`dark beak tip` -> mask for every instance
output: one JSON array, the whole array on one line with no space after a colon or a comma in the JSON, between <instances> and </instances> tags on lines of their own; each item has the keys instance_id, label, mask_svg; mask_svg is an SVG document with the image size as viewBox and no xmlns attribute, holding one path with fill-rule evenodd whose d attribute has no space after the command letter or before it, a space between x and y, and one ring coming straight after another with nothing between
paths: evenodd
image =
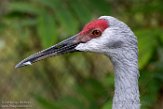
<instances>
[{"instance_id":1,"label":"dark beak tip","mask_svg":"<svg viewBox=\"0 0 163 109\"><path fill-rule=\"evenodd\" d=\"M23 67L23 64L19 63L15 66L15 70L16 69Z\"/></svg>"},{"instance_id":2,"label":"dark beak tip","mask_svg":"<svg viewBox=\"0 0 163 109\"><path fill-rule=\"evenodd\" d=\"M15 69L17 69L23 67L21 64L17 64L15 67Z\"/></svg>"},{"instance_id":3,"label":"dark beak tip","mask_svg":"<svg viewBox=\"0 0 163 109\"><path fill-rule=\"evenodd\" d=\"M32 63L39 61L48 57L54 56L66 53L74 52L77 51L75 48L79 43L76 42L75 44L74 42L76 39L77 35L75 35L71 37L65 40L64 40L61 42L46 49L36 53L26 58L20 62L15 66L16 69L22 67L30 65L32 65Z\"/></svg>"},{"instance_id":4,"label":"dark beak tip","mask_svg":"<svg viewBox=\"0 0 163 109\"><path fill-rule=\"evenodd\" d=\"M26 66L31 65L33 64L29 61L25 62L21 62L19 63L15 66L15 70L16 69Z\"/></svg>"},{"instance_id":5,"label":"dark beak tip","mask_svg":"<svg viewBox=\"0 0 163 109\"><path fill-rule=\"evenodd\" d=\"M15 69L19 68L19 67L18 63L15 67Z\"/></svg>"}]
</instances>

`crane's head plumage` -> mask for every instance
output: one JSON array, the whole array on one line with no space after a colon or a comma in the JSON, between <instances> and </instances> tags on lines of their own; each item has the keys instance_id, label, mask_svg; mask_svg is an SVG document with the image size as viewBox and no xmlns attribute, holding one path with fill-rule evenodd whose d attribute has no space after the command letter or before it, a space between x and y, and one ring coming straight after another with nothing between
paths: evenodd
<instances>
[{"instance_id":1,"label":"crane's head plumage","mask_svg":"<svg viewBox=\"0 0 163 109\"><path fill-rule=\"evenodd\" d=\"M102 19L96 19L98 20L94 20L85 25L81 32L79 34L77 38L76 39L77 42L81 42L85 43L90 40L97 37L100 37L102 33L105 29L109 27L108 22L106 20Z\"/></svg>"},{"instance_id":2,"label":"crane's head plumage","mask_svg":"<svg viewBox=\"0 0 163 109\"><path fill-rule=\"evenodd\" d=\"M104 53L104 54L110 52L110 53L115 52L122 50L123 50L124 47L127 48L137 47L137 42L136 38L134 34L127 25L115 18L110 16L101 16L100 18L85 25L85 26L81 32L80 31L81 35L77 36L82 40L83 38L84 43L81 43L77 45L75 49L79 50L80 51L89 51L93 52ZM94 34L96 35L93 35Z\"/></svg>"},{"instance_id":3,"label":"crane's head plumage","mask_svg":"<svg viewBox=\"0 0 163 109\"><path fill-rule=\"evenodd\" d=\"M129 47L127 48L133 47L131 46L137 47L137 41L133 33L127 25L115 18L110 16L101 16L101 17L86 24L81 31L77 34L53 46L47 49L34 54L23 60L19 63L16 66L16 68L22 67L23 66L30 65L33 63L43 59L47 57L54 56L60 54L78 51L87 51L101 53L108 53L112 54L114 52L119 53L116 51L124 50L121 48L125 47Z\"/></svg>"}]
</instances>

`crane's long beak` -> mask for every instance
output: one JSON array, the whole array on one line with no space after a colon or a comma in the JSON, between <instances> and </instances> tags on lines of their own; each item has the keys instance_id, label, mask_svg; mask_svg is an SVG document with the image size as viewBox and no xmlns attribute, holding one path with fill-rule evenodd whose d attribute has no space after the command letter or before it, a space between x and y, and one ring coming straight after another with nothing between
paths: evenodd
<instances>
[{"instance_id":1,"label":"crane's long beak","mask_svg":"<svg viewBox=\"0 0 163 109\"><path fill-rule=\"evenodd\" d=\"M16 68L18 68L29 65L32 65L32 63L39 61L48 57L54 56L57 55L71 52L78 51L74 49L76 48L75 47L79 44L79 42L75 42L75 40L78 34L76 35L75 35L55 45L47 49L41 51L30 56L18 63L15 67Z\"/></svg>"}]
</instances>

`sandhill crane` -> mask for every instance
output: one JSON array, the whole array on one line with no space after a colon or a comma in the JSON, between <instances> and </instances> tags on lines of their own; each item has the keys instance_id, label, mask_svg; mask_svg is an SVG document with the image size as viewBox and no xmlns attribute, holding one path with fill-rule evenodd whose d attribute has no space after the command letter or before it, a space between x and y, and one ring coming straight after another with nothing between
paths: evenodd
<instances>
[{"instance_id":1,"label":"sandhill crane","mask_svg":"<svg viewBox=\"0 0 163 109\"><path fill-rule=\"evenodd\" d=\"M100 53L104 54L110 58L114 68L115 74L115 91L113 99L113 104L112 109L139 109L140 107L139 93L138 82L139 75L138 66L138 54L137 39L134 34L128 26L124 23L113 17L109 16L102 16L97 19L92 21L85 25L81 32L49 48L32 55L22 61L16 65L16 68L22 67L27 65L31 65L35 62L51 56L53 56L66 53L78 51L86 51Z\"/></svg>"}]
</instances>

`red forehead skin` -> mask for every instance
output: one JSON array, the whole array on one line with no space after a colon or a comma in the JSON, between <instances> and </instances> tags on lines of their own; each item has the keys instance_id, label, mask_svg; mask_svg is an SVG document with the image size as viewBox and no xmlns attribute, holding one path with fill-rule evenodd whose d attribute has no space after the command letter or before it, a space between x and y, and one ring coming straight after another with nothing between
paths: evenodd
<instances>
[{"instance_id":1,"label":"red forehead skin","mask_svg":"<svg viewBox=\"0 0 163 109\"><path fill-rule=\"evenodd\" d=\"M80 33L82 35L86 34L92 30L98 28L103 32L108 26L108 24L106 20L102 19L97 19L99 20L94 20L85 25L83 29Z\"/></svg>"},{"instance_id":2,"label":"red forehead skin","mask_svg":"<svg viewBox=\"0 0 163 109\"><path fill-rule=\"evenodd\" d=\"M85 25L81 32L80 32L78 37L76 39L77 42L86 42L92 39L93 38L95 37L91 34L92 30L97 29L101 31L102 32L107 28L109 27L108 22L106 20L102 19L97 19L99 20L94 20Z\"/></svg>"}]
</instances>

